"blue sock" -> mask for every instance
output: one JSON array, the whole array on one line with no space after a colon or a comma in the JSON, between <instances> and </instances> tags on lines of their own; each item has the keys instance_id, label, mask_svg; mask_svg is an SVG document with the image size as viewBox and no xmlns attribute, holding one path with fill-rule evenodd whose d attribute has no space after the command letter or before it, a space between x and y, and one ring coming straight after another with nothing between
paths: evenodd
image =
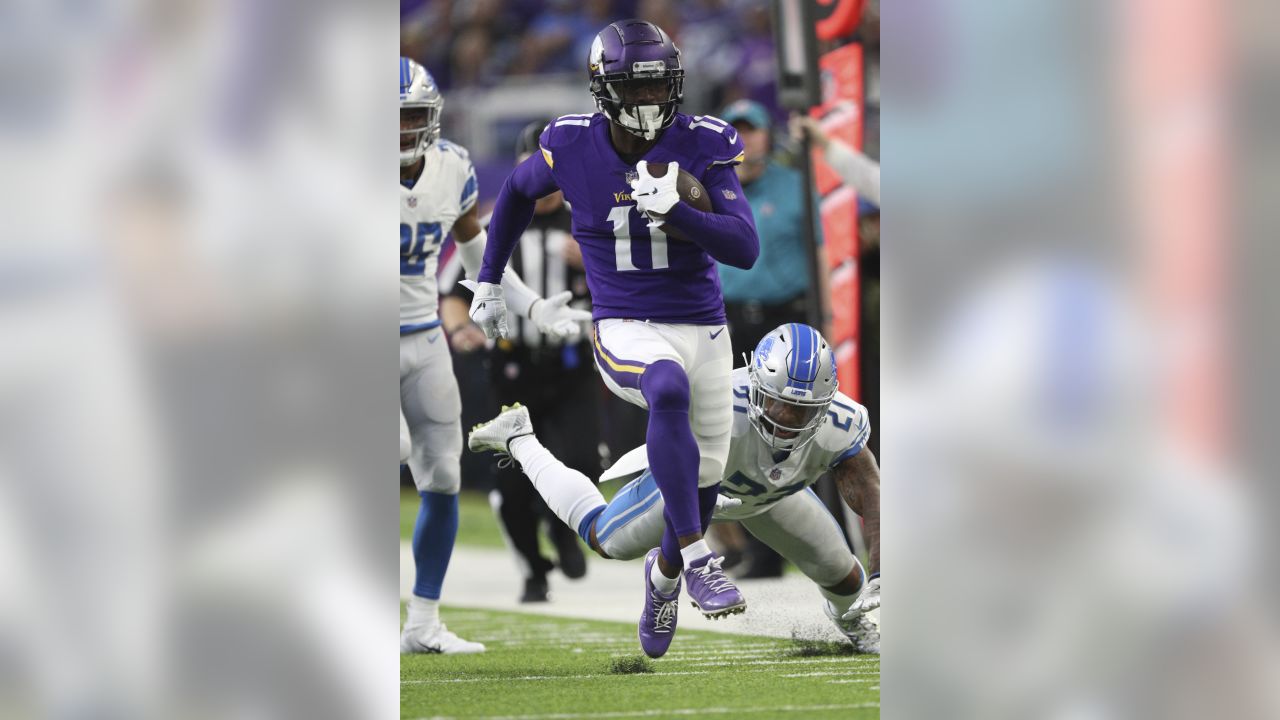
<instances>
[{"instance_id":1,"label":"blue sock","mask_svg":"<svg viewBox=\"0 0 1280 720\"><path fill-rule=\"evenodd\" d=\"M453 549L458 527L458 496L424 491L420 492L421 502L412 539L412 546L416 569L416 577L413 592L417 596L433 600L440 599L442 585Z\"/></svg>"}]
</instances>

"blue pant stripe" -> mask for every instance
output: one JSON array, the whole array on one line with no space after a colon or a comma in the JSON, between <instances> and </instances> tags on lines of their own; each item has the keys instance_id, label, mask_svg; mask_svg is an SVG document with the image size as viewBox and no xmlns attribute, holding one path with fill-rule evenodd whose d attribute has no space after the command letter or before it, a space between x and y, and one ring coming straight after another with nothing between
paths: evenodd
<instances>
[{"instance_id":1,"label":"blue pant stripe","mask_svg":"<svg viewBox=\"0 0 1280 720\"><path fill-rule=\"evenodd\" d=\"M641 476L627 485L617 494L597 520L596 536L599 542L603 543L616 531L654 506L662 496L651 473L647 470Z\"/></svg>"},{"instance_id":2,"label":"blue pant stripe","mask_svg":"<svg viewBox=\"0 0 1280 720\"><path fill-rule=\"evenodd\" d=\"M590 530L592 525L608 506L606 505L601 505L587 513L578 526L577 531L582 540L590 545Z\"/></svg>"}]
</instances>

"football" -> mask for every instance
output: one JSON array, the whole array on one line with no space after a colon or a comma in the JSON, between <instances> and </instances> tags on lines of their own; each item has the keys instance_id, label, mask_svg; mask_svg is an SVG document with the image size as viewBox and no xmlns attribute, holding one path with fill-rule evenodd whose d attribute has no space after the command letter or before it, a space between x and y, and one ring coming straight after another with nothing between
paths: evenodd
<instances>
[{"instance_id":1,"label":"football","mask_svg":"<svg viewBox=\"0 0 1280 720\"><path fill-rule=\"evenodd\" d=\"M677 191L682 201L702 212L712 212L712 207L709 196L705 188L696 177L681 168L677 180ZM648 163L647 167L650 175L656 178L664 177L668 171L669 163ZM682 241L688 241L679 230L669 224L664 224L659 228L669 237Z\"/></svg>"}]
</instances>

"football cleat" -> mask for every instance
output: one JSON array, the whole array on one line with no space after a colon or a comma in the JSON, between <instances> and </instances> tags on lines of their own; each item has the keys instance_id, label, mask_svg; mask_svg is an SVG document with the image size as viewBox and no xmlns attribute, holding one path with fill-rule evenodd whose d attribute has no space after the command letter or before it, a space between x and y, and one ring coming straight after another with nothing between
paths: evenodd
<instances>
[{"instance_id":1,"label":"football cleat","mask_svg":"<svg viewBox=\"0 0 1280 720\"><path fill-rule=\"evenodd\" d=\"M527 408L516 403L510 406L504 406L499 415L492 420L475 425L468 437L468 448L474 452L492 451L509 454L509 444L515 438L533 434L532 424Z\"/></svg>"},{"instance_id":2,"label":"football cleat","mask_svg":"<svg viewBox=\"0 0 1280 720\"><path fill-rule=\"evenodd\" d=\"M646 596L644 607L639 623L638 634L642 649L649 658L659 658L667 652L675 633L680 590L678 578L676 589L668 595L656 590L651 580L651 573L661 550L655 547L646 556L644 565Z\"/></svg>"},{"instance_id":3,"label":"football cleat","mask_svg":"<svg viewBox=\"0 0 1280 720\"><path fill-rule=\"evenodd\" d=\"M405 626L400 641L400 650L401 654L420 653L443 654L471 654L484 652L486 648L483 644L462 639L447 629L443 622L432 625Z\"/></svg>"},{"instance_id":4,"label":"football cleat","mask_svg":"<svg viewBox=\"0 0 1280 720\"><path fill-rule=\"evenodd\" d=\"M845 621L829 602L825 602L823 607L827 615L837 627L849 640L857 652L867 654L880 654L880 633L878 624L866 614L860 614Z\"/></svg>"},{"instance_id":5,"label":"football cleat","mask_svg":"<svg viewBox=\"0 0 1280 720\"><path fill-rule=\"evenodd\" d=\"M746 608L746 602L740 591L725 574L722 568L723 558L711 554L700 560L695 561L683 572L693 606L700 610L704 616L713 619L744 612Z\"/></svg>"},{"instance_id":6,"label":"football cleat","mask_svg":"<svg viewBox=\"0 0 1280 720\"><path fill-rule=\"evenodd\" d=\"M519 601L522 603L536 603L549 601L549 591L547 581L545 577L536 577L526 579L524 583L524 589Z\"/></svg>"}]
</instances>

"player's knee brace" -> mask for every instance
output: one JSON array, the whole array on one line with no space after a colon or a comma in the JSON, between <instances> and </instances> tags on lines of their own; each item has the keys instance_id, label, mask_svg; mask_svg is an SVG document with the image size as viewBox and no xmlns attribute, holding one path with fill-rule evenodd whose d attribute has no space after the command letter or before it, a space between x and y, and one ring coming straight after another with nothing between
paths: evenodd
<instances>
[{"instance_id":1,"label":"player's knee brace","mask_svg":"<svg viewBox=\"0 0 1280 720\"><path fill-rule=\"evenodd\" d=\"M718 460L702 456L700 459L698 474L698 488L708 488L719 484L722 480L724 473L725 464Z\"/></svg>"},{"instance_id":2,"label":"player's knee brace","mask_svg":"<svg viewBox=\"0 0 1280 720\"><path fill-rule=\"evenodd\" d=\"M837 597L856 595L866 583L866 572L859 560L855 557L851 556L853 568L842 570L830 565L825 567L817 566L812 570L807 572L818 586L824 597L835 602Z\"/></svg>"},{"instance_id":3,"label":"player's knee brace","mask_svg":"<svg viewBox=\"0 0 1280 720\"><path fill-rule=\"evenodd\" d=\"M460 490L460 458L453 455L442 456L438 455L419 454L415 449L416 461L413 465L415 483L419 492L428 491L456 496Z\"/></svg>"},{"instance_id":4,"label":"player's knee brace","mask_svg":"<svg viewBox=\"0 0 1280 720\"><path fill-rule=\"evenodd\" d=\"M669 360L661 360L647 366L641 381L641 392L651 411L666 412L688 412L690 407L690 387L688 378L683 368L676 362Z\"/></svg>"}]
</instances>

